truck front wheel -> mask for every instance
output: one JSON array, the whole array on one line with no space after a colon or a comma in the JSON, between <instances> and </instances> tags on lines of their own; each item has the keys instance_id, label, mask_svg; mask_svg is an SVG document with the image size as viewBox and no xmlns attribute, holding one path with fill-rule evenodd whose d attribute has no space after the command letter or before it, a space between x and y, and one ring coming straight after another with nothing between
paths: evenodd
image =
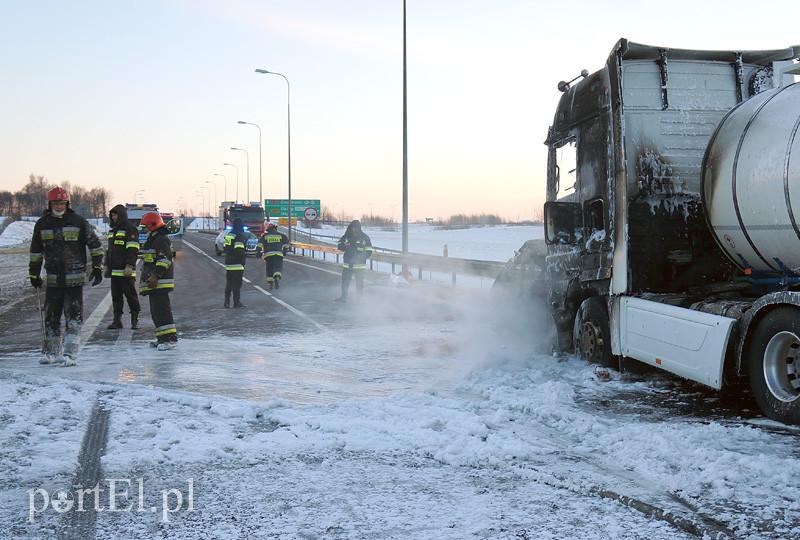
<instances>
[{"instance_id":1,"label":"truck front wheel","mask_svg":"<svg viewBox=\"0 0 800 540\"><path fill-rule=\"evenodd\" d=\"M576 355L588 361L596 363L606 367L613 367L609 323L605 306L602 299L598 297L590 297L582 302L576 316L573 329L573 342Z\"/></svg>"},{"instance_id":2,"label":"truck front wheel","mask_svg":"<svg viewBox=\"0 0 800 540\"><path fill-rule=\"evenodd\" d=\"M763 413L772 419L785 423L800 424L800 310L789 306L777 308L768 313L758 324L751 337L747 360L751 387L755 398Z\"/></svg>"}]
</instances>

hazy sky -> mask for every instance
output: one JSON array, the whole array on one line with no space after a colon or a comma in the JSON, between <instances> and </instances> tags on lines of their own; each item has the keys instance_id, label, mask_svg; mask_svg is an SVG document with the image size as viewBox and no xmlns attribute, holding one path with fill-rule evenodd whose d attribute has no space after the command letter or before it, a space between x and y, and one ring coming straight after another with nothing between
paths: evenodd
<instances>
[{"instance_id":1,"label":"hazy sky","mask_svg":"<svg viewBox=\"0 0 800 540\"><path fill-rule=\"evenodd\" d=\"M189 207L200 208L199 189L207 179L217 182L217 201L223 198L223 181L215 172L227 175L229 200L235 193L235 172L224 161L240 164L240 199L247 197L244 153L227 150L234 145L250 150L250 199L258 200L258 149L256 128L235 124L239 119L262 124L264 197L286 197L286 87L282 79L253 73L259 67L285 73L292 82L293 197L322 199L322 204L357 215L370 211L399 218L401 212L402 130L402 0L139 0L135 2L104 0L0 0L0 189L19 189L31 172L58 181L110 188L116 202L131 202L137 189L165 210L174 210L181 196ZM669 47L726 49L777 48L800 43L796 2L603 1L464 0L408 0L408 24L410 217L445 216L458 212L494 212L512 218L529 218L544 199L545 138L558 98L557 81L574 77L581 69L599 70L618 37Z\"/></svg>"}]
</instances>

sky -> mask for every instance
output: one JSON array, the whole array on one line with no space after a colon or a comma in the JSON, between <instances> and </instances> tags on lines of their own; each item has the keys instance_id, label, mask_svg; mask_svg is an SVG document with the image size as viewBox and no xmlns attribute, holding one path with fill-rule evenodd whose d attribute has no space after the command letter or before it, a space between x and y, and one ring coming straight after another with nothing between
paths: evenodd
<instances>
[{"instance_id":1,"label":"sky","mask_svg":"<svg viewBox=\"0 0 800 540\"><path fill-rule=\"evenodd\" d=\"M117 202L144 202L156 202L164 211L205 206L236 198L236 169L222 163L238 165L238 200L259 200L259 149L257 129L236 124L241 119L262 127L261 183L265 199L287 197L287 87L282 78L254 73L256 67L284 73L291 83L292 198L320 199L326 207L355 216L372 212L399 220L402 210L402 2L398 0L141 0L134 2L99 0L0 0L0 189L19 190L31 173L88 187L105 186ZM693 1L604 1L542 2L531 0L407 0L408 77L409 205L412 220L460 213L496 213L512 220L538 216L545 197L546 136L559 96L557 82L601 67L618 38L667 47L721 49L772 49L800 43L793 2ZM249 154L249 198L245 154L229 148L245 147Z\"/></svg>"}]
</instances>

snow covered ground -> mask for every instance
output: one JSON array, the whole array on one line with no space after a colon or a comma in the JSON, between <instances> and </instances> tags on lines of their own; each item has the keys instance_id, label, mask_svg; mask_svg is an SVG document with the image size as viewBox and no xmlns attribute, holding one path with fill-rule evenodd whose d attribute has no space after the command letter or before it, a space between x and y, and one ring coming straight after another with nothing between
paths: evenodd
<instances>
[{"instance_id":1,"label":"snow covered ground","mask_svg":"<svg viewBox=\"0 0 800 540\"><path fill-rule=\"evenodd\" d=\"M186 230L218 230L218 219L214 218L195 218L187 225L185 227Z\"/></svg>"},{"instance_id":2,"label":"snow covered ground","mask_svg":"<svg viewBox=\"0 0 800 540\"><path fill-rule=\"evenodd\" d=\"M10 223L0 235L0 248L5 247L17 246L29 243L32 235L35 224L34 222L24 221L16 221L11 223Z\"/></svg>"},{"instance_id":3,"label":"snow covered ground","mask_svg":"<svg viewBox=\"0 0 800 540\"><path fill-rule=\"evenodd\" d=\"M69 487L69 472L75 468L80 436L95 395L111 412L109 442L102 462L106 478L146 478L152 489L194 481L195 513L176 513L166 528L173 537L236 538L260 529L276 537L445 538L685 538L684 533L596 494L599 489L612 490L699 516L712 516L744 538L796 538L800 533L800 504L794 495L800 487L800 465L796 440L755 426L686 421L654 422L586 409L581 399L609 397L632 384L618 379L599 384L591 367L577 360L534 356L521 360L507 358L476 369L456 384L411 393L352 400L321 406L299 406L279 399L265 404L122 385L104 385L0 372L0 390L4 412L0 432L4 455L0 463L0 521L21 536L38 534L57 519L52 511L29 525L26 490L39 486L51 492ZM159 529L155 516L133 514L99 517L99 538L123 530L137 537L151 536Z\"/></svg>"},{"instance_id":4,"label":"snow covered ground","mask_svg":"<svg viewBox=\"0 0 800 540\"><path fill-rule=\"evenodd\" d=\"M505 261L514 256L514 251L520 248L527 240L543 238L543 225L524 225L520 226L510 225L475 227L464 229L441 229L435 226L423 224L409 224L409 252L433 255L442 255L444 246L448 246L448 255L452 257L482 260ZM402 249L402 233L400 227L395 230L386 231L379 227L365 227L364 231L369 235L373 245L385 248L398 250ZM299 231L330 236L337 239L326 239L333 243L345 232L345 227L334 227L325 225L322 229L307 229L299 227Z\"/></svg>"}]
</instances>

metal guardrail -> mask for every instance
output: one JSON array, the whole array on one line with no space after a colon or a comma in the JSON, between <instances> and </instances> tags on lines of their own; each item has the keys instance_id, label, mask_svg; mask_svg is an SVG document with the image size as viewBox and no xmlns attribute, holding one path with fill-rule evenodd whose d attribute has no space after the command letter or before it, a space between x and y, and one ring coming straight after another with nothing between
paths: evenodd
<instances>
[{"instance_id":1,"label":"metal guardrail","mask_svg":"<svg viewBox=\"0 0 800 540\"><path fill-rule=\"evenodd\" d=\"M369 268L373 271L376 262L386 263L391 266L392 273L396 272L397 268L416 269L418 278L422 281L423 271L443 273L451 275L451 283L455 286L458 274L482 277L496 278L506 264L502 262L464 259L430 255L411 253L404 257L399 251L382 248L374 248L373 254L368 260ZM295 253L306 257L306 252L315 253L322 253L322 259L326 261L329 255L333 262L339 263L343 252L335 247L322 243L307 243L295 241L291 243Z\"/></svg>"}]
</instances>

